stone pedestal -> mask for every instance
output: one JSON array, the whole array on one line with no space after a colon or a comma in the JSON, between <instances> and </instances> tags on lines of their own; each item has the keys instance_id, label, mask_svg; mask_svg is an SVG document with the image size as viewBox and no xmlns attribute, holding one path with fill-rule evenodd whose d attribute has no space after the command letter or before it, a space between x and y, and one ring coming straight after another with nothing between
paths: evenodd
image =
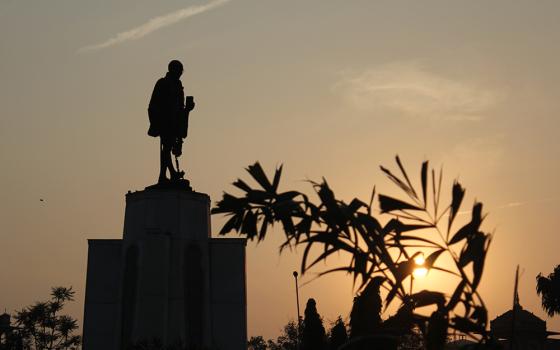
<instances>
[{"instance_id":1,"label":"stone pedestal","mask_svg":"<svg viewBox=\"0 0 560 350\"><path fill-rule=\"evenodd\" d=\"M122 349L139 341L157 339L164 344L193 348L246 349L245 239L212 239L210 233L209 196L183 189L164 189L150 188L142 191L127 194L123 240L89 240L88 265L84 322L84 349Z\"/></svg>"}]
</instances>

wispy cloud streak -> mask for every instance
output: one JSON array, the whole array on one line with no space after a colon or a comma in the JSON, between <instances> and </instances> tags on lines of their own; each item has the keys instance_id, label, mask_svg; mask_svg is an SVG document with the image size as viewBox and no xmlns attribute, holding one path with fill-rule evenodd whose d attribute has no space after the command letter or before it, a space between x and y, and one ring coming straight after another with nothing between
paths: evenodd
<instances>
[{"instance_id":1,"label":"wispy cloud streak","mask_svg":"<svg viewBox=\"0 0 560 350\"><path fill-rule=\"evenodd\" d=\"M548 198L545 198L533 200L523 201L520 202L516 201L507 203L503 205L497 207L497 209L501 209L512 208L526 205L531 204L536 204L557 200L557 198L553 198L552 197Z\"/></svg>"},{"instance_id":2,"label":"wispy cloud streak","mask_svg":"<svg viewBox=\"0 0 560 350\"><path fill-rule=\"evenodd\" d=\"M405 115L436 119L461 120L479 120L483 118L485 112L499 100L499 94L493 91L461 81L453 80L425 70L413 63L394 63L368 69L357 74L349 72L342 72L342 78L334 86L335 91L340 94L353 106L366 111L375 111L381 108L389 108L397 111Z\"/></svg>"},{"instance_id":3,"label":"wispy cloud streak","mask_svg":"<svg viewBox=\"0 0 560 350\"><path fill-rule=\"evenodd\" d=\"M79 53L103 49L112 46L117 45L130 40L136 40L141 38L158 30L194 16L208 11L223 5L232 0L216 0L203 5L194 5L160 16L152 18L145 23L139 26L117 34L113 37L103 42L96 44L83 47L78 50Z\"/></svg>"},{"instance_id":4,"label":"wispy cloud streak","mask_svg":"<svg viewBox=\"0 0 560 350\"><path fill-rule=\"evenodd\" d=\"M550 197L552 198L545 198L533 200L521 201L515 201L511 202L491 208L490 209L489 211L505 209L513 208L534 204L539 204L545 202L553 201L557 201L559 199L555 198ZM458 211L458 215L470 215L472 212L469 210ZM448 216L447 214L446 217Z\"/></svg>"}]
</instances>

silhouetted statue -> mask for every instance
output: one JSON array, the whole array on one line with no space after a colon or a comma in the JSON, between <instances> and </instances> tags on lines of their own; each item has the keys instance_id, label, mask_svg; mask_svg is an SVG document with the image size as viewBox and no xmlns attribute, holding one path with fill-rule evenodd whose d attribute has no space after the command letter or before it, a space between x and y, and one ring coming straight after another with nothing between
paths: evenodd
<instances>
[{"instance_id":1,"label":"silhouetted statue","mask_svg":"<svg viewBox=\"0 0 560 350\"><path fill-rule=\"evenodd\" d=\"M170 181L180 181L184 176L184 172L180 170L177 158L181 156L183 139L187 137L188 123L189 112L194 108L195 104L192 96L187 96L185 100L183 87L180 78L183 72L183 66L181 62L177 60L173 60L168 65L168 71L165 77L159 79L155 85L150 101L148 111L150 123L148 134L153 137L160 137L160 170L158 182L160 184ZM176 169L174 166L172 160L172 153L175 157ZM168 170L171 178L169 179L165 176Z\"/></svg>"}]
</instances>

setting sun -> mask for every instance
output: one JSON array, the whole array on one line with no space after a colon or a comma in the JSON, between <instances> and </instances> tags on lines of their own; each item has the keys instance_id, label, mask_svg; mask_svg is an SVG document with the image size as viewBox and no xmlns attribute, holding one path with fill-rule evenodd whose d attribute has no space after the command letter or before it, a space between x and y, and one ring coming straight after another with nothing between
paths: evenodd
<instances>
[{"instance_id":1,"label":"setting sun","mask_svg":"<svg viewBox=\"0 0 560 350\"><path fill-rule=\"evenodd\" d=\"M414 260L416 264L418 267L415 268L413 272L413 276L416 278L422 278L426 276L428 272L427 268L424 267L425 260L423 254L419 254Z\"/></svg>"}]
</instances>

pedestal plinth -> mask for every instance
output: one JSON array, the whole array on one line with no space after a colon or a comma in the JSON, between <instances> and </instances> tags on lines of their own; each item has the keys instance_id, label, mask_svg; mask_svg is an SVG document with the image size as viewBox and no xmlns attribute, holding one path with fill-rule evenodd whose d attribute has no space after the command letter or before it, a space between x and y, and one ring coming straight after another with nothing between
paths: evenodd
<instances>
[{"instance_id":1,"label":"pedestal plinth","mask_svg":"<svg viewBox=\"0 0 560 350\"><path fill-rule=\"evenodd\" d=\"M123 240L89 240L88 265L84 322L84 349L123 349L140 341L157 339L164 344L195 348L246 349L245 239L211 239L210 234L210 200L207 195L182 189L167 189L149 188L143 191L127 193Z\"/></svg>"}]
</instances>

